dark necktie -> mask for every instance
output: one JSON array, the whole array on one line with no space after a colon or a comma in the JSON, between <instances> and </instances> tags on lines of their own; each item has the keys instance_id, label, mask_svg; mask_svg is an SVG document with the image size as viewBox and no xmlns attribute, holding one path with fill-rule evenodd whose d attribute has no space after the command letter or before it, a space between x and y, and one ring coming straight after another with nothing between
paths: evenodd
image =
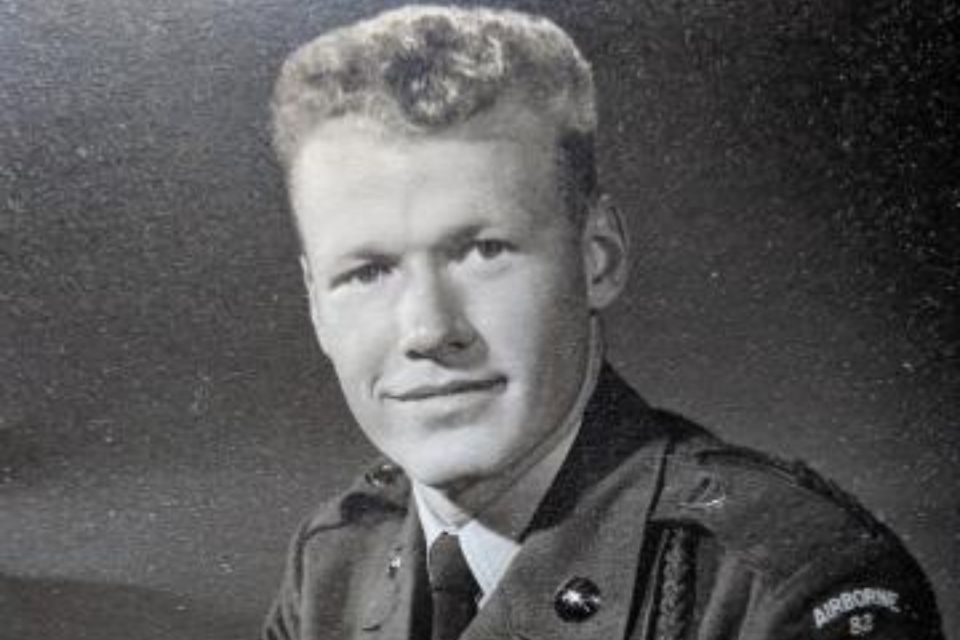
<instances>
[{"instance_id":1,"label":"dark necktie","mask_svg":"<svg viewBox=\"0 0 960 640\"><path fill-rule=\"evenodd\" d=\"M442 533L430 547L428 566L432 598L432 640L457 640L477 612L477 600L480 590L462 552L457 535Z\"/></svg>"}]
</instances>

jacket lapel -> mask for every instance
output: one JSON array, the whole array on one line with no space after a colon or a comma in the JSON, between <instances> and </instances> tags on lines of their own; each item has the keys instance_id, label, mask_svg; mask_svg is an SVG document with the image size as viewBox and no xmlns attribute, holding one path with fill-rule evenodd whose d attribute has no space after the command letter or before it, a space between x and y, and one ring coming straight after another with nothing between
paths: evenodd
<instances>
[{"instance_id":1,"label":"jacket lapel","mask_svg":"<svg viewBox=\"0 0 960 640\"><path fill-rule=\"evenodd\" d=\"M494 595L465 634L464 640L512 636L531 640L544 639L600 638L610 640L625 638L637 597L638 578L650 570L640 565L647 519L658 492L670 434L651 417L653 413L609 367L605 367L586 411L579 436L539 510L523 542L523 546ZM558 613L555 597L574 578L584 579L599 589L599 609L584 620L566 620Z\"/></svg>"},{"instance_id":2,"label":"jacket lapel","mask_svg":"<svg viewBox=\"0 0 960 640\"><path fill-rule=\"evenodd\" d=\"M369 577L367 583L369 587L363 594L367 604L362 613L359 637L365 640L393 640L413 638L421 621L417 616L425 611L418 600L424 596L422 591L427 582L423 536L415 509L407 506L410 501L409 481L403 476L393 498L398 505L404 505L403 516L390 523L393 530L391 534L382 536L383 542L377 546L368 565Z\"/></svg>"}]
</instances>

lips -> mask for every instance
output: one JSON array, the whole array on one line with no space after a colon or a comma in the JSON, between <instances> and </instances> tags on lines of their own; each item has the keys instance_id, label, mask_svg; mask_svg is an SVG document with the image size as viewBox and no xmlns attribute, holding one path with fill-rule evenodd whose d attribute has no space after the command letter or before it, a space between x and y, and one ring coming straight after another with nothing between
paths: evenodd
<instances>
[{"instance_id":1,"label":"lips","mask_svg":"<svg viewBox=\"0 0 960 640\"><path fill-rule=\"evenodd\" d=\"M419 385L399 392L389 392L385 395L390 399L403 402L413 402L468 394L494 392L499 390L507 382L504 377L499 376L475 380L455 380L438 384Z\"/></svg>"}]
</instances>

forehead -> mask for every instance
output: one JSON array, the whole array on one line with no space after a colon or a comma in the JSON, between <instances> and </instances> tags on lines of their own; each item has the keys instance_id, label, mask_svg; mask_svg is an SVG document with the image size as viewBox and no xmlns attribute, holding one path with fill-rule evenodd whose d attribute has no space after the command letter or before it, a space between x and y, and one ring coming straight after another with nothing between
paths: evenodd
<instances>
[{"instance_id":1,"label":"forehead","mask_svg":"<svg viewBox=\"0 0 960 640\"><path fill-rule=\"evenodd\" d=\"M292 205L305 242L345 242L352 236L378 232L384 241L400 233L412 233L423 227L439 230L446 225L496 221L522 223L526 217L557 214L558 200L554 137L541 130L519 131L512 137L482 135L470 130L414 137L393 134L371 123L344 120L328 123L313 133L303 144L291 168L290 183Z\"/></svg>"},{"instance_id":2,"label":"forehead","mask_svg":"<svg viewBox=\"0 0 960 640\"><path fill-rule=\"evenodd\" d=\"M302 187L319 173L335 172L360 178L379 172L392 176L411 168L406 161L415 156L425 169L436 169L454 162L462 170L483 171L505 162L516 172L516 164L523 165L525 174L548 174L521 176L528 179L552 176L558 136L554 127L526 111L500 109L492 115L474 119L464 124L437 132L418 132L396 131L389 126L363 117L348 116L326 122L307 135L294 157L291 169L292 186Z\"/></svg>"}]
</instances>

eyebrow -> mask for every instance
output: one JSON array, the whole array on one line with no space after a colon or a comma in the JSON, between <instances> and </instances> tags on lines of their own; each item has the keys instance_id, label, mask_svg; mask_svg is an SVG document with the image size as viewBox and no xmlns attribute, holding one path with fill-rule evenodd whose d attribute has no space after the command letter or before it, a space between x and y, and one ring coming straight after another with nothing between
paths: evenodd
<instances>
[{"instance_id":1,"label":"eyebrow","mask_svg":"<svg viewBox=\"0 0 960 640\"><path fill-rule=\"evenodd\" d=\"M382 261L391 262L396 259L394 253L373 242L362 244L343 253L334 255L333 264L339 264L350 262ZM441 236L436 246L449 248L458 246L475 237L481 232L492 225L478 222L466 224L450 230Z\"/></svg>"},{"instance_id":2,"label":"eyebrow","mask_svg":"<svg viewBox=\"0 0 960 640\"><path fill-rule=\"evenodd\" d=\"M449 247L451 246L455 247L464 244L465 241L473 239L482 231L492 226L488 223L471 223L452 230L444 236L441 241L441 245Z\"/></svg>"},{"instance_id":3,"label":"eyebrow","mask_svg":"<svg viewBox=\"0 0 960 640\"><path fill-rule=\"evenodd\" d=\"M362 245L342 254L335 255L335 263L346 262L380 260L391 260L391 253L379 248L374 245Z\"/></svg>"}]
</instances>

